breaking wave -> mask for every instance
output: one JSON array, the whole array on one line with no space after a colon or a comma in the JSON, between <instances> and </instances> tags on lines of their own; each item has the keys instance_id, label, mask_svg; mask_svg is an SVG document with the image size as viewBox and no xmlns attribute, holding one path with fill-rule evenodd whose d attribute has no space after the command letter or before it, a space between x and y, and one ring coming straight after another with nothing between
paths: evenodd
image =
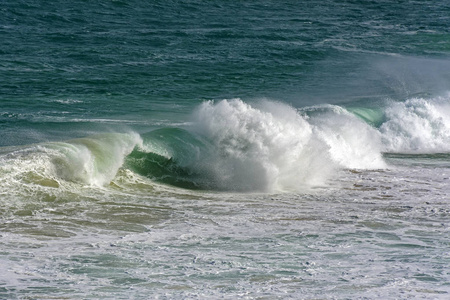
<instances>
[{"instance_id":1,"label":"breaking wave","mask_svg":"<svg viewBox=\"0 0 450 300\"><path fill-rule=\"evenodd\" d=\"M193 188L244 191L296 190L324 184L340 168L384 168L385 164L382 158L379 133L361 120L343 109L333 106L317 108L315 116L309 116L285 104L265 101L252 106L238 99L215 102L211 101L203 103L194 113L192 125L188 130L172 129L162 129L143 136L143 147L135 149L128 159L128 166L135 171L158 181Z\"/></svg>"},{"instance_id":2,"label":"breaking wave","mask_svg":"<svg viewBox=\"0 0 450 300\"><path fill-rule=\"evenodd\" d=\"M0 187L0 195L7 195L11 193L25 191L32 192L37 188L43 187L54 188L61 188L67 181L81 184L101 187L108 183L115 177L125 158L140 141L139 135L134 133L128 134L111 133L63 142L57 142L10 148L3 148L0 154L0 176L2 180ZM14 185L22 186L20 188L10 188Z\"/></svg>"},{"instance_id":3,"label":"breaking wave","mask_svg":"<svg viewBox=\"0 0 450 300\"><path fill-rule=\"evenodd\" d=\"M113 181L120 169L127 169L154 182L159 182L189 189L244 191L268 191L301 190L316 186L322 186L341 169L381 169L387 167L382 153L405 153L414 154L450 152L450 106L446 97L430 99L415 98L400 102L389 102L382 108L345 108L333 105L325 105L296 109L283 103L266 101L250 104L238 99L203 102L193 114L190 125L183 128L163 128L142 134L132 133L110 133L62 142L57 142L12 148L3 148L0 152L0 174L2 178L1 194L7 195L10 184L35 185L57 188L65 182L101 187Z\"/></svg>"},{"instance_id":4,"label":"breaking wave","mask_svg":"<svg viewBox=\"0 0 450 300\"><path fill-rule=\"evenodd\" d=\"M449 97L439 97L433 99L415 98L402 102L393 102L388 105L385 111L385 115L386 121L381 125L379 129L382 135L383 149L386 152L425 153L450 152L450 108Z\"/></svg>"}]
</instances>

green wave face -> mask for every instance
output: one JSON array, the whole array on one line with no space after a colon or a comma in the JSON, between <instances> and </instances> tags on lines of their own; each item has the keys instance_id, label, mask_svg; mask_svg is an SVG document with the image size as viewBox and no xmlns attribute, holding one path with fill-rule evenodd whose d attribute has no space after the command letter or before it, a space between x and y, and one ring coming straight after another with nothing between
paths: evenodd
<instances>
[{"instance_id":1,"label":"green wave face","mask_svg":"<svg viewBox=\"0 0 450 300\"><path fill-rule=\"evenodd\" d=\"M143 146L135 148L127 157L125 161L125 166L138 174L145 176L155 181L184 188L193 189L200 189L205 188L210 184L203 174L196 169L202 160L208 156L209 146L206 141L185 130L177 128L163 128L142 135L143 141Z\"/></svg>"},{"instance_id":2,"label":"green wave face","mask_svg":"<svg viewBox=\"0 0 450 300\"><path fill-rule=\"evenodd\" d=\"M385 121L385 114L383 109L381 108L375 108L353 107L347 107L346 109L353 114L368 124L377 128L381 126Z\"/></svg>"}]
</instances>

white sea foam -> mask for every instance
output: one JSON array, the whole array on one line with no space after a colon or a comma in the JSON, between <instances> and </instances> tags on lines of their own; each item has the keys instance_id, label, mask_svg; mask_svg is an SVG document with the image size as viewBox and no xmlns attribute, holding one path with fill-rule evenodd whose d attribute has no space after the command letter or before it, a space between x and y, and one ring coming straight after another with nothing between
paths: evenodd
<instances>
[{"instance_id":1,"label":"white sea foam","mask_svg":"<svg viewBox=\"0 0 450 300\"><path fill-rule=\"evenodd\" d=\"M439 97L432 99L415 98L402 102L394 102L390 104L386 110L386 121L380 128L385 152L390 152L424 153L437 152L446 152L450 151L450 104L448 103L449 97Z\"/></svg>"},{"instance_id":2,"label":"white sea foam","mask_svg":"<svg viewBox=\"0 0 450 300\"><path fill-rule=\"evenodd\" d=\"M106 184L112 180L123 163L125 158L141 140L138 134L133 133L131 134L108 134L100 135L95 137L78 139L70 142L60 143L53 143L46 147L46 151L50 154L53 167L57 177L72 181L76 181L99 186Z\"/></svg>"},{"instance_id":3,"label":"white sea foam","mask_svg":"<svg viewBox=\"0 0 450 300\"><path fill-rule=\"evenodd\" d=\"M307 186L324 184L337 168L381 168L385 166L381 156L379 134L368 125L343 110L328 110L309 119L287 104L266 101L252 106L238 99L216 102L204 102L195 113L195 130L212 141L217 151L202 167L207 169L224 188L247 190L297 189Z\"/></svg>"},{"instance_id":4,"label":"white sea foam","mask_svg":"<svg viewBox=\"0 0 450 300\"><path fill-rule=\"evenodd\" d=\"M7 194L11 184L26 185L29 189L33 189L37 186L58 187L65 181L97 186L105 185L112 180L123 163L125 158L140 141L139 135L133 133L129 134L106 134L64 142L55 142L18 148L7 152L0 157L0 173L4 181L0 188L0 193ZM16 187L12 191L20 191Z\"/></svg>"},{"instance_id":5,"label":"white sea foam","mask_svg":"<svg viewBox=\"0 0 450 300\"><path fill-rule=\"evenodd\" d=\"M334 162L338 163L341 167L355 169L376 169L385 168L386 166L381 154L382 145L381 144L381 135L377 130L344 109L337 106L328 105L321 107L321 112L310 118L310 123L314 125L315 133L328 147L328 151Z\"/></svg>"},{"instance_id":6,"label":"white sea foam","mask_svg":"<svg viewBox=\"0 0 450 300\"><path fill-rule=\"evenodd\" d=\"M51 102L57 103L70 105L75 104L84 103L84 101L76 99L72 99L68 98L70 99L58 99L48 101Z\"/></svg>"},{"instance_id":7,"label":"white sea foam","mask_svg":"<svg viewBox=\"0 0 450 300\"><path fill-rule=\"evenodd\" d=\"M217 103L206 102L196 111L197 131L209 138L214 145L217 152L206 166L214 175L224 188L243 190L271 190L278 187L288 187L301 183L319 183L326 171L322 173L320 169L329 169L328 157L324 156L322 160L315 158L316 152L311 149L312 129L308 123L290 107L280 104L269 104L262 109L257 109L237 99L227 101L223 100Z\"/></svg>"}]
</instances>

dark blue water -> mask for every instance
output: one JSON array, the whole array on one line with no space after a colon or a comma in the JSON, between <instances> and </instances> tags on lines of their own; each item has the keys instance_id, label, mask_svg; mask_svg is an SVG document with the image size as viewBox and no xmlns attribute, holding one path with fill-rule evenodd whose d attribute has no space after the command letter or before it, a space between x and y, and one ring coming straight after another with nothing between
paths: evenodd
<instances>
[{"instance_id":1,"label":"dark blue water","mask_svg":"<svg viewBox=\"0 0 450 300\"><path fill-rule=\"evenodd\" d=\"M0 298L133 298L145 299L154 295L164 298L357 298L414 298L445 299L449 294L448 255L444 254L449 241L450 65L450 1L194 1L2 1L0 7L0 202Z\"/></svg>"},{"instance_id":2,"label":"dark blue water","mask_svg":"<svg viewBox=\"0 0 450 300\"><path fill-rule=\"evenodd\" d=\"M444 1L410 1L394 3L390 1L310 1L301 4L296 1L236 3L185 1L168 2L116 1L60 1L56 3L41 1L7 1L2 4L0 19L1 54L0 91L2 106L2 123L8 130L15 125L22 131L34 125L43 126L44 139L61 138L70 134L70 126L80 127L80 124L61 124L77 119L88 120L102 118L123 121L146 120L150 123L162 120L184 119L202 100L240 98L250 100L265 97L286 102L298 107L320 103L345 103L362 100L368 103L387 98L402 100L418 94L433 95L446 91L449 75L448 55L449 45L449 5ZM22 132L20 137L9 133L2 141L2 145L21 144L40 141L30 133ZM65 132L49 132L45 122L56 118ZM98 127L84 124L81 131ZM22 122L39 122L30 126ZM63 105L75 100L75 105Z\"/></svg>"}]
</instances>

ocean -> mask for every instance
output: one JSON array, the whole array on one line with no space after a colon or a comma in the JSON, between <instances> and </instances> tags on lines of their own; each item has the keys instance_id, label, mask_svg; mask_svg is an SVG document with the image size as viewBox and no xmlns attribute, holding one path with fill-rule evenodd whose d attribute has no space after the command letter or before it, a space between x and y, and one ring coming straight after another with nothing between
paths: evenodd
<instances>
[{"instance_id":1,"label":"ocean","mask_svg":"<svg viewBox=\"0 0 450 300\"><path fill-rule=\"evenodd\" d=\"M1 0L0 17L0 299L449 299L450 289L450 1L404 0L239 1L199 0L162 1L110 0L75 1Z\"/></svg>"}]
</instances>

